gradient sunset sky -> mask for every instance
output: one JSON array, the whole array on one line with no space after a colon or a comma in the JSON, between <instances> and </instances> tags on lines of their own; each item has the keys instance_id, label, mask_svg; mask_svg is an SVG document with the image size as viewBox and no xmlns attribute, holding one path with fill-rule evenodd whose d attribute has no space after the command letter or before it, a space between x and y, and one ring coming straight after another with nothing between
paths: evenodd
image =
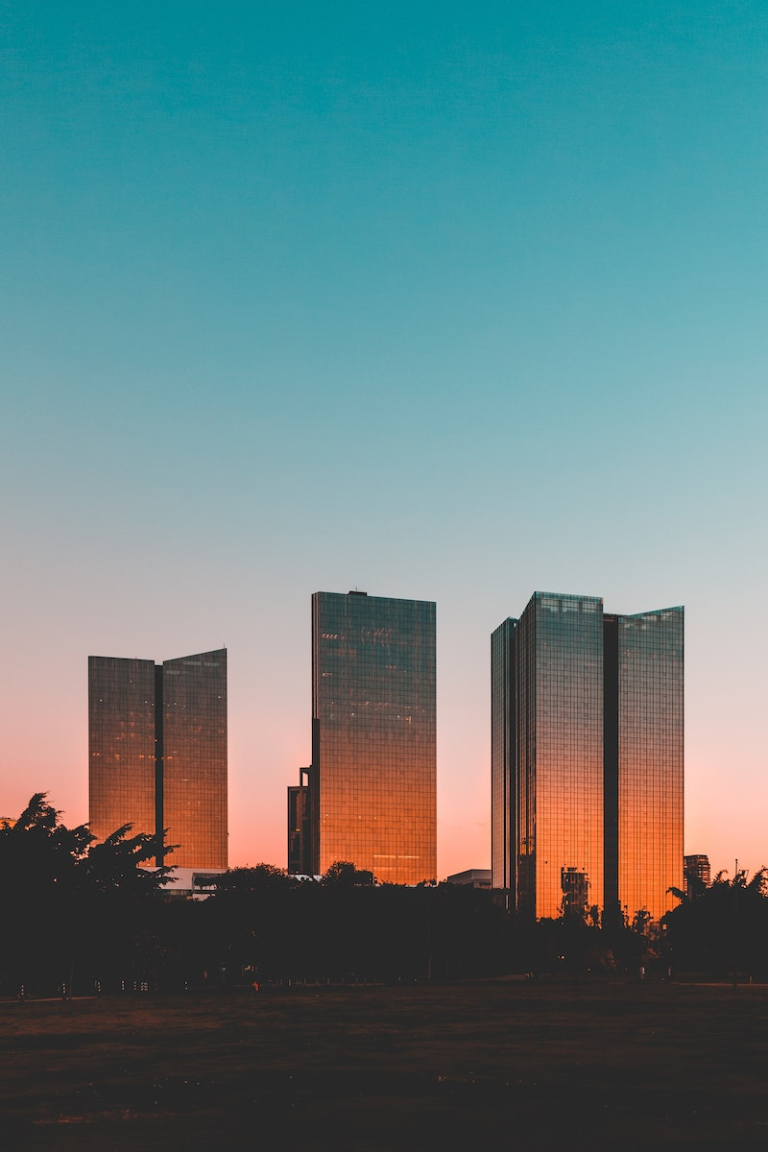
<instances>
[{"instance_id":1,"label":"gradient sunset sky","mask_svg":"<svg viewBox=\"0 0 768 1152\"><path fill-rule=\"evenodd\" d=\"M87 820L87 655L165 659L227 645L230 655L230 863L285 862L285 788L310 759L310 593L325 589L438 601L438 873L490 864L489 633L538 589L603 596L608 612L686 605L686 852L709 852L714 868L768 864L766 740L766 426L768 415L768 9L763 0L546 3L365 3L23 2L0 5L2 205L2 699L0 815L17 815L33 791L46 790L69 824Z\"/></svg>"}]
</instances>

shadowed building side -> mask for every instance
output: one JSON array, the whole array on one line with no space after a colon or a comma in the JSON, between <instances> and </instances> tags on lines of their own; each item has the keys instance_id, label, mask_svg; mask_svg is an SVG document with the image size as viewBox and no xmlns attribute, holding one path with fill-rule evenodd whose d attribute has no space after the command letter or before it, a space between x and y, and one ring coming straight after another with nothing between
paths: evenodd
<instances>
[{"instance_id":1,"label":"shadowed building side","mask_svg":"<svg viewBox=\"0 0 768 1152\"><path fill-rule=\"evenodd\" d=\"M514 638L517 619L508 618L493 632L491 642L492 812L491 833L492 887L510 890L515 904L516 869L512 851L513 831L517 824L514 763L515 759L514 664Z\"/></svg>"},{"instance_id":2,"label":"shadowed building side","mask_svg":"<svg viewBox=\"0 0 768 1152\"><path fill-rule=\"evenodd\" d=\"M300 785L288 787L288 872L294 875L311 875L313 870L312 847L312 835L311 790L309 779L312 770L308 767L300 769Z\"/></svg>"},{"instance_id":3,"label":"shadowed building side","mask_svg":"<svg viewBox=\"0 0 768 1152\"><path fill-rule=\"evenodd\" d=\"M706 854L691 854L684 857L684 890L689 899L698 895L711 884L711 868L709 858Z\"/></svg>"}]
</instances>

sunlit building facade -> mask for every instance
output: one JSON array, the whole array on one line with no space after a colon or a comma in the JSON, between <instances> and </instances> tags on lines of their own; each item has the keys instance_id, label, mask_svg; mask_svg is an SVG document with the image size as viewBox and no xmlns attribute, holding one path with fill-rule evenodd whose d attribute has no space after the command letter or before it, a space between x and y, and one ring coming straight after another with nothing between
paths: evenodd
<instances>
[{"instance_id":1,"label":"sunlit building facade","mask_svg":"<svg viewBox=\"0 0 768 1152\"><path fill-rule=\"evenodd\" d=\"M359 592L344 594L319 592L312 596L313 757L307 784L308 794L288 793L294 836L293 861L311 861L313 874L324 873L335 861L349 861L381 882L412 884L436 878L436 611L434 603L369 596ZM298 842L297 834L303 823L311 829L309 850Z\"/></svg>"},{"instance_id":2,"label":"sunlit building facade","mask_svg":"<svg viewBox=\"0 0 768 1152\"><path fill-rule=\"evenodd\" d=\"M606 908L617 908L630 921L639 910L646 910L655 922L676 904L668 888L683 888L684 716L684 613L682 607L627 616L605 616L606 656L606 698L608 702L617 680L617 723L613 728L610 709L606 707L606 737L611 731L618 757L606 740L606 776L615 792L606 808L606 849L609 855L606 881L616 888L607 892ZM616 632L617 666L615 675L611 656L613 628ZM611 827L616 826L616 838L612 840Z\"/></svg>"},{"instance_id":3,"label":"sunlit building facade","mask_svg":"<svg viewBox=\"0 0 768 1152\"><path fill-rule=\"evenodd\" d=\"M643 908L656 920L675 903L666 889L681 885L683 855L683 608L626 616L605 616L601 598L536 592L520 618L505 620L492 636L492 870L494 887L508 889L512 907L536 918L596 914L630 918Z\"/></svg>"},{"instance_id":4,"label":"sunlit building facade","mask_svg":"<svg viewBox=\"0 0 768 1152\"><path fill-rule=\"evenodd\" d=\"M134 833L155 834L157 823L156 770L156 674L154 661L90 656L89 661L89 822L91 830L100 842L124 824L131 824Z\"/></svg>"},{"instance_id":5,"label":"sunlit building facade","mask_svg":"<svg viewBox=\"0 0 768 1152\"><path fill-rule=\"evenodd\" d=\"M89 656L89 824L98 840L103 840L123 824L131 824L133 833L155 834L167 829L166 844L177 846L167 861L176 867L221 869L227 867L227 672L226 649L171 660L156 666L152 661Z\"/></svg>"}]
</instances>

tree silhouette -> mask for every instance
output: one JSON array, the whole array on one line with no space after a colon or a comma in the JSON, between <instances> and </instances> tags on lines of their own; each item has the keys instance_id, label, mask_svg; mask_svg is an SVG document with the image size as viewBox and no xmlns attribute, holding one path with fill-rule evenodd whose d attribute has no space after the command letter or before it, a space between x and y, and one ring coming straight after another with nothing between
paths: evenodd
<instances>
[{"instance_id":1,"label":"tree silhouette","mask_svg":"<svg viewBox=\"0 0 768 1152\"><path fill-rule=\"evenodd\" d=\"M768 975L768 870L763 866L750 879L746 871L739 869L731 879L724 870L717 874L710 886L698 892L692 892L673 910L664 917L667 953L676 970L706 971L721 978L739 970L751 975Z\"/></svg>"},{"instance_id":2,"label":"tree silhouette","mask_svg":"<svg viewBox=\"0 0 768 1152\"><path fill-rule=\"evenodd\" d=\"M0 825L0 874L5 880L0 898L6 931L0 944L0 987L4 991L71 991L76 972L88 983L97 977L94 973L119 954L129 968L126 954L141 905L157 893L169 869L150 869L140 866L157 855L156 839L142 834L131 837L129 824L119 829L99 845L85 823L69 829L61 820L61 813L50 804L45 793L35 793L14 825L7 821Z\"/></svg>"}]
</instances>

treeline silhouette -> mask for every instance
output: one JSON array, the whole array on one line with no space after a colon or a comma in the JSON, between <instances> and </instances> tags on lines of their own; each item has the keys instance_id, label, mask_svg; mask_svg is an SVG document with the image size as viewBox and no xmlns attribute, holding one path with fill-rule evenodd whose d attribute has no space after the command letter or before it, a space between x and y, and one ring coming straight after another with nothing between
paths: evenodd
<instances>
[{"instance_id":1,"label":"treeline silhouette","mask_svg":"<svg viewBox=\"0 0 768 1152\"><path fill-rule=\"evenodd\" d=\"M15 823L0 824L0 873L3 877L0 949L0 995L18 997L142 991L176 991L282 982L325 983L441 981L506 974L662 973L699 972L715 976L768 977L768 894L764 869L750 880L741 872L731 882L721 874L710 887L680 898L681 904L656 928L640 913L630 925L603 927L577 915L531 923L507 914L503 893L444 884L409 887L372 884L370 875L345 862L337 862L321 880L295 878L268 864L234 869L218 878L214 893L204 900L178 899L160 889L171 868L155 870L144 866L157 856L156 839L124 827L99 844L84 824L69 830L43 794L38 792Z\"/></svg>"}]
</instances>

